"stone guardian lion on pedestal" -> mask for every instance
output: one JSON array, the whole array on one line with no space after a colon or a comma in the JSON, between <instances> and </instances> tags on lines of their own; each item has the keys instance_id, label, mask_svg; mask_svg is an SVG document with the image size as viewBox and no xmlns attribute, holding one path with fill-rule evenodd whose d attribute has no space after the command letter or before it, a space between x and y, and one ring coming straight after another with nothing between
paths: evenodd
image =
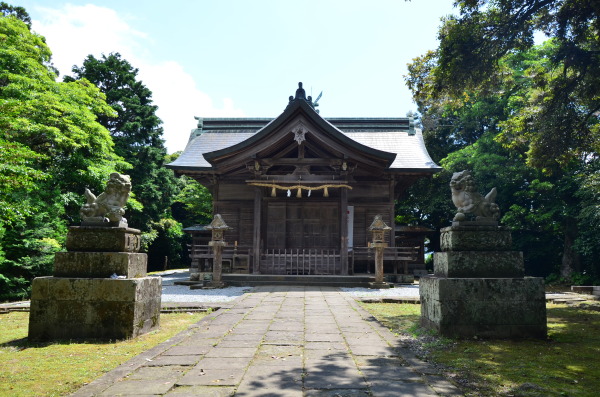
<instances>
[{"instance_id":1,"label":"stone guardian lion on pedestal","mask_svg":"<svg viewBox=\"0 0 600 397\"><path fill-rule=\"evenodd\" d=\"M477 192L475 182L469 170L454 173L450 182L450 186L452 193L452 201L457 208L457 212L452 221L466 221L468 216L475 217L477 221L483 218L498 220L500 213L498 205L495 202L497 192L495 186L485 197Z\"/></svg>"},{"instance_id":2,"label":"stone guardian lion on pedestal","mask_svg":"<svg viewBox=\"0 0 600 397\"><path fill-rule=\"evenodd\" d=\"M106 190L97 197L86 187L84 194L87 202L83 206L80 211L82 219L82 225L109 226L127 227L127 221L123 216L125 212L124 208L127 202L131 188L130 176L117 173L112 173L106 187Z\"/></svg>"}]
</instances>

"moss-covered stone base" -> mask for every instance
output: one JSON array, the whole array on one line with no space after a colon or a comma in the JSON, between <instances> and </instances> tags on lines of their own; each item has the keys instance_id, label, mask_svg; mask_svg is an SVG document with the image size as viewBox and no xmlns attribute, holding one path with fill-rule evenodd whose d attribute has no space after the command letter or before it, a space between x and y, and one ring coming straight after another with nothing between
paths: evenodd
<instances>
[{"instance_id":1,"label":"moss-covered stone base","mask_svg":"<svg viewBox=\"0 0 600 397\"><path fill-rule=\"evenodd\" d=\"M106 252L138 252L141 244L141 231L137 229L122 227L104 227L82 226L71 226L67 234L66 245L68 251Z\"/></svg>"},{"instance_id":2,"label":"moss-covered stone base","mask_svg":"<svg viewBox=\"0 0 600 397\"><path fill-rule=\"evenodd\" d=\"M542 278L456 278L424 277L420 279L421 326L438 331L443 336L466 338L475 336L487 338L545 338L547 334L544 282Z\"/></svg>"},{"instance_id":3,"label":"moss-covered stone base","mask_svg":"<svg viewBox=\"0 0 600 397\"><path fill-rule=\"evenodd\" d=\"M434 275L440 277L524 277L524 265L522 252L518 251L450 251L448 252L438 252L434 254Z\"/></svg>"},{"instance_id":4,"label":"moss-covered stone base","mask_svg":"<svg viewBox=\"0 0 600 397\"><path fill-rule=\"evenodd\" d=\"M99 338L105 340L114 340L130 338L146 333L159 327L161 298L161 279L157 277L147 277L130 279L40 277L33 280L29 330L29 340L59 340Z\"/></svg>"},{"instance_id":5,"label":"moss-covered stone base","mask_svg":"<svg viewBox=\"0 0 600 397\"><path fill-rule=\"evenodd\" d=\"M472 225L470 226L452 226L441 229L440 240L440 246L442 251L510 251L512 246L512 240L510 231L506 227L498 226L478 226Z\"/></svg>"},{"instance_id":6,"label":"moss-covered stone base","mask_svg":"<svg viewBox=\"0 0 600 397\"><path fill-rule=\"evenodd\" d=\"M54 267L54 277L87 277L106 278L110 277L114 274L128 278L134 278L145 277L147 274L147 254L142 253L120 252L59 252L55 254Z\"/></svg>"}]
</instances>

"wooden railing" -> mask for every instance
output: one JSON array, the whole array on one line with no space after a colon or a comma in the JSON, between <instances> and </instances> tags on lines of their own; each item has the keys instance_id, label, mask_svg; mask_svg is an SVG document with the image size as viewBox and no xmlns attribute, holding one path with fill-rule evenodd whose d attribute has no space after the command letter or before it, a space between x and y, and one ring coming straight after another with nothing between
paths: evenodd
<instances>
[{"instance_id":1,"label":"wooden railing","mask_svg":"<svg viewBox=\"0 0 600 397\"><path fill-rule=\"evenodd\" d=\"M247 273L249 272L251 253L251 248L247 246L227 246L223 248L222 256L223 270L224 272ZM198 263L199 267L199 271L212 271L212 264L213 256L212 247L205 245L194 245L190 247L190 258Z\"/></svg>"},{"instance_id":2,"label":"wooden railing","mask_svg":"<svg viewBox=\"0 0 600 397\"><path fill-rule=\"evenodd\" d=\"M262 252L260 258L260 272L266 274L299 275L330 275L341 274L341 262L339 250L329 249L285 249L268 249ZM243 273L248 273L251 267L252 249L248 246L228 246L224 248L222 256L224 272ZM394 274L398 274L398 269L400 265L403 274L408 274L409 263L414 263L418 261L420 247L416 247L385 247L384 252L384 262L392 262L394 267ZM190 249L190 257L199 267L198 271L212 271L213 252L211 247L207 245L192 245ZM350 273L354 274L355 264L360 261L367 263L367 270L374 271L374 259L375 253L373 248L365 247L353 247L349 253L348 257L350 264Z\"/></svg>"},{"instance_id":3,"label":"wooden railing","mask_svg":"<svg viewBox=\"0 0 600 397\"><path fill-rule=\"evenodd\" d=\"M298 275L332 275L341 273L340 256L339 250L329 249L296 249L289 248L285 249L267 249L261 255L260 272L267 274Z\"/></svg>"},{"instance_id":4,"label":"wooden railing","mask_svg":"<svg viewBox=\"0 0 600 397\"><path fill-rule=\"evenodd\" d=\"M417 247L388 247L384 248L384 262L393 262L394 270L394 274L398 274L398 264L402 265L403 274L408 274L408 265L418 261L419 255L420 247L416 246ZM374 262L375 252L373 248L367 247L353 247L351 250L349 257L350 257L352 273L354 273L355 261L366 261L367 265L367 270L372 269L374 272Z\"/></svg>"}]
</instances>

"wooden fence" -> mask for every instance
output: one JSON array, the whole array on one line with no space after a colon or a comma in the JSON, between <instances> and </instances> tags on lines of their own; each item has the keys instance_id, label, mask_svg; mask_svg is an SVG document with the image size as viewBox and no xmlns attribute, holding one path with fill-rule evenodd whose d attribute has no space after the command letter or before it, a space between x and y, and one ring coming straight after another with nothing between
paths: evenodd
<instances>
[{"instance_id":1,"label":"wooden fence","mask_svg":"<svg viewBox=\"0 0 600 397\"><path fill-rule=\"evenodd\" d=\"M329 249L267 249L261 255L260 272L264 274L299 275L333 275L341 273L340 256L339 250Z\"/></svg>"}]
</instances>

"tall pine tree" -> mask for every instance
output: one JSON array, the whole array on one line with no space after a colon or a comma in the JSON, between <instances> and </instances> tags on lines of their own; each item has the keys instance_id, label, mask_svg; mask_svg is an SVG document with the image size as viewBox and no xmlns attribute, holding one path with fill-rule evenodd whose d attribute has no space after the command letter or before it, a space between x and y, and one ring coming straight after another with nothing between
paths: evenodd
<instances>
[{"instance_id":1,"label":"tall pine tree","mask_svg":"<svg viewBox=\"0 0 600 397\"><path fill-rule=\"evenodd\" d=\"M72 70L76 79L85 78L96 85L106 96L107 102L117 113L117 118L98 114L98 121L109 130L115 144L115 152L134 167L128 171L132 179L134 198L144 206L142 211L129 211L128 219L132 226L147 230L151 229L151 222L156 222L168 214L172 198L176 189L175 179L171 171L163 167L167 152L162 137L162 122L156 114L157 106L153 104L151 91L137 77L138 69L134 67L118 53L112 53L107 56L103 55L99 59L91 55L86 58L81 67L74 66ZM66 77L64 81L70 81L74 77Z\"/></svg>"}]
</instances>

